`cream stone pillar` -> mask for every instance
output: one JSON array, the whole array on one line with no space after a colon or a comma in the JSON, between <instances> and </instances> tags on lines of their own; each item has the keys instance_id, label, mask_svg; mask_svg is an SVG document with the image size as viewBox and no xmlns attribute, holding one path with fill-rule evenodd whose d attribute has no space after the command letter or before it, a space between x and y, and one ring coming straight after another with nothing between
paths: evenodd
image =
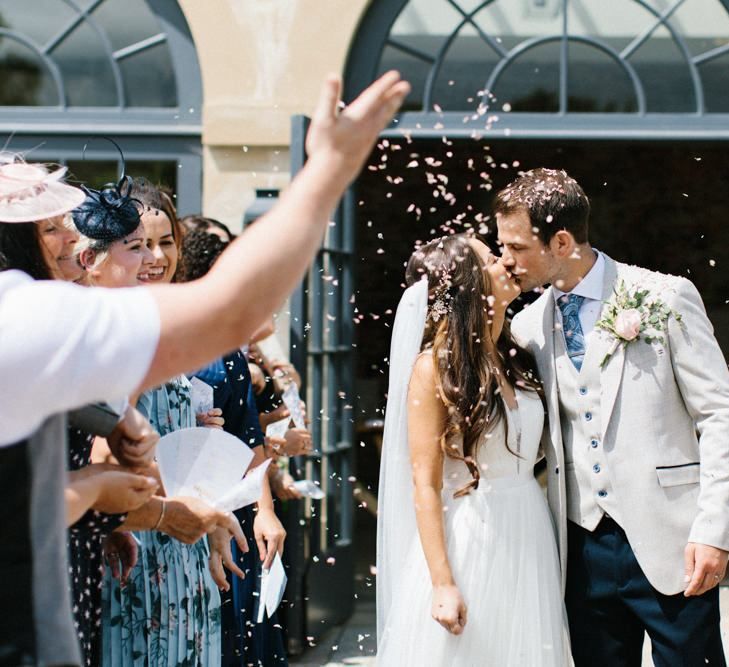
<instances>
[{"instance_id":1,"label":"cream stone pillar","mask_svg":"<svg viewBox=\"0 0 729 667\"><path fill-rule=\"evenodd\" d=\"M205 214L219 219L239 230L243 212L251 202L256 188L284 188L289 181L289 126L291 114L311 113L323 78L329 71L342 72L349 46L368 0L204 0L179 0L195 42L202 74L204 96L203 113L203 207Z\"/></svg>"},{"instance_id":2,"label":"cream stone pillar","mask_svg":"<svg viewBox=\"0 0 729 667\"><path fill-rule=\"evenodd\" d=\"M234 230L240 230L243 213L253 199L256 189L285 188L289 181L290 116L312 112L324 76L330 72L343 72L349 46L368 0L204 0L178 0L196 45L203 83L203 213L226 223ZM285 305L277 318L277 339L283 350L288 350L288 311Z\"/></svg>"}]
</instances>

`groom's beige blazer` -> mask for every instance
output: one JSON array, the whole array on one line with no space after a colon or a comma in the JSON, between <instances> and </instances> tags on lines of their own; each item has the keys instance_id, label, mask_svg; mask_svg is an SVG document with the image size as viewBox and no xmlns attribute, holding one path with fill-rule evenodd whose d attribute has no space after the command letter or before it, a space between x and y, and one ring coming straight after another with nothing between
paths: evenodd
<instances>
[{"instance_id":1,"label":"groom's beige blazer","mask_svg":"<svg viewBox=\"0 0 729 667\"><path fill-rule=\"evenodd\" d=\"M603 443L611 482L625 533L641 567L651 584L663 594L675 594L684 590L684 549L689 541L729 550L729 371L698 292L690 281L618 263L606 257L602 301L610 300L614 288L622 279L628 287L647 288L682 317L681 323L670 317L663 345L636 340L617 348L600 372ZM518 342L534 354L545 391L550 425L543 441L548 469L548 500L557 525L563 582L566 574L567 534L567 513L562 436L554 347L555 303L551 286L539 299L514 317L511 328ZM587 338L586 346L599 345L600 359L615 345L615 339L597 327Z\"/></svg>"}]
</instances>

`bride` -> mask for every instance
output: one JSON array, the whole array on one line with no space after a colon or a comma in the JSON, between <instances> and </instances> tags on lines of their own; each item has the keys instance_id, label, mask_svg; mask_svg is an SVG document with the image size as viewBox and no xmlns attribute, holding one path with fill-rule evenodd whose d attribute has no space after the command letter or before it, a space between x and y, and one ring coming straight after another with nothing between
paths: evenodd
<instances>
[{"instance_id":1,"label":"bride","mask_svg":"<svg viewBox=\"0 0 729 667\"><path fill-rule=\"evenodd\" d=\"M533 473L544 424L542 389L533 372L533 360L512 339L505 319L506 307L520 292L512 276L482 242L461 234L431 241L412 254L405 273L408 285L396 313L390 361L390 380L380 478L377 565L378 666L436 666L562 667L570 662L556 543L547 504Z\"/></svg>"}]
</instances>

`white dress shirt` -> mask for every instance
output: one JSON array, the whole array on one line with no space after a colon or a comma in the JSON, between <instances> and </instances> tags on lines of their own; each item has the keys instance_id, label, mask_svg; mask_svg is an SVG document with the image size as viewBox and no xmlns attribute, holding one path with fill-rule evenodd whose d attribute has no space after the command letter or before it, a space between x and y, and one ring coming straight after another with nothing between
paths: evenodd
<instances>
[{"instance_id":1,"label":"white dress shirt","mask_svg":"<svg viewBox=\"0 0 729 667\"><path fill-rule=\"evenodd\" d=\"M585 339L593 331L599 318L602 306L602 298L605 267L605 260L603 254L595 249L596 261L590 270L571 292L566 293L553 286L557 322L562 323L562 314L557 301L566 294L573 294L585 297L578 314L583 333Z\"/></svg>"}]
</instances>

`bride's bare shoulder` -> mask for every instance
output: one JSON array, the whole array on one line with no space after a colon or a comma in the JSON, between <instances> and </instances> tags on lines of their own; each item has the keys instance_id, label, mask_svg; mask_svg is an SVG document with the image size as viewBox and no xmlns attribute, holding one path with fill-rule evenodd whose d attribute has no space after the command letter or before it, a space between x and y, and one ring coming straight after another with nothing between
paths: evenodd
<instances>
[{"instance_id":1,"label":"bride's bare shoulder","mask_svg":"<svg viewBox=\"0 0 729 667\"><path fill-rule=\"evenodd\" d=\"M416 359L410 380L409 387L409 393L419 401L426 403L428 407L433 407L437 404L442 406L442 403L437 375L438 371L432 350L428 349L420 353Z\"/></svg>"},{"instance_id":2,"label":"bride's bare shoulder","mask_svg":"<svg viewBox=\"0 0 729 667\"><path fill-rule=\"evenodd\" d=\"M416 379L427 384L431 384L435 385L436 373L436 368L433 350L429 348L421 352L417 357L414 366L411 380Z\"/></svg>"}]
</instances>

